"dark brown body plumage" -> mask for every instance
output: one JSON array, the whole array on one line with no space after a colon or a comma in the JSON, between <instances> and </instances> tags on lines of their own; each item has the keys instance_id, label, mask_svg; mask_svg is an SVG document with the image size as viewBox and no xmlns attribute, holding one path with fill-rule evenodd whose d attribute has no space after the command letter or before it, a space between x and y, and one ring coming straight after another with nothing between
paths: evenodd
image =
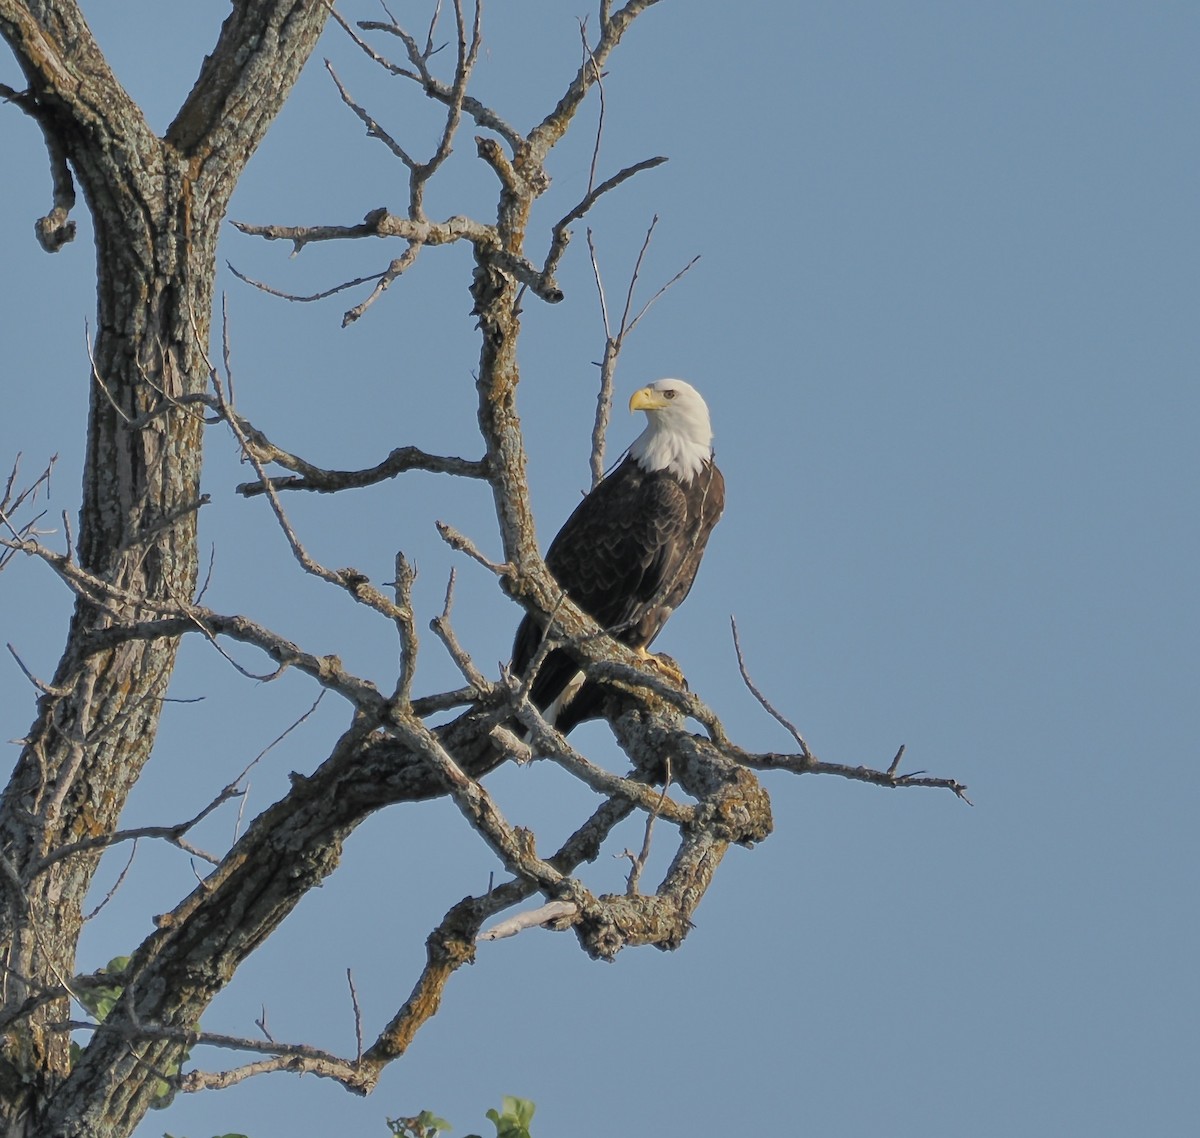
<instances>
[{"instance_id":1,"label":"dark brown body plumage","mask_svg":"<svg viewBox=\"0 0 1200 1138\"><path fill-rule=\"evenodd\" d=\"M546 555L546 563L568 596L620 641L636 648L649 648L669 617L690 591L710 534L724 507L724 479L711 458L688 483L668 471L647 472L628 456L582 500L553 541ZM549 708L580 670L567 650L559 649L548 655L532 685L532 700L541 710ZM556 723L563 732L599 712L599 691L589 683L560 710ZM541 625L528 615L521 621L513 647L513 671L522 675L541 643Z\"/></svg>"}]
</instances>

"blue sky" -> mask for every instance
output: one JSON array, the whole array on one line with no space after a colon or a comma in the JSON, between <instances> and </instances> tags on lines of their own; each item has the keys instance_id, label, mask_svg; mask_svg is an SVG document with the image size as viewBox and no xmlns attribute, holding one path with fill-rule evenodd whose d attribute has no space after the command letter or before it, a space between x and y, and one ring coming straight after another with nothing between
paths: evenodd
<instances>
[{"instance_id":1,"label":"blue sky","mask_svg":"<svg viewBox=\"0 0 1200 1138\"><path fill-rule=\"evenodd\" d=\"M431 1107L468 1134L505 1092L536 1099L535 1135L774 1133L931 1138L1192 1133L1195 1117L1197 911L1197 508L1200 12L1193 3L770 4L733 18L728 4L665 2L639 20L608 68L602 173L658 153L672 160L607 197L591 217L609 296L619 295L651 217L661 217L642 277L645 297L698 253L702 258L631 337L617 377L623 394L662 374L686 377L709 398L730 497L695 590L660 640L746 748L785 749L789 740L741 687L727 625L735 614L753 677L826 760L886 766L901 742L909 765L968 783L974 809L941 792L887 792L831 779L770 777L777 832L755 851L731 850L680 951L625 951L611 967L588 962L571 937L537 932L488 946L449 986L444 1007L369 1100L285 1075L182 1100L139 1132L383 1135L383 1117ZM475 456L468 256L431 248L357 326L341 331L342 302L293 307L245 288L225 271L240 409L283 445L328 466L369 465L401 443ZM352 967L371 1033L404 1001L441 913L498 867L450 805L439 803L378 814L349 841L342 867L247 965L204 1026L249 1035L264 1004L276 1036L353 1051L345 970ZM86 398L85 320L94 323L90 229L55 258L40 253L31 225L48 208L49 183L37 129L11 108L1 114L4 391L0 462L23 449L28 469L58 451L53 509L76 511ZM340 33L330 32L237 191L230 217L256 222L347 223L406 199L402 169L339 104L321 56L398 137L423 151L437 125L413 86L372 74ZM288 502L314 554L386 581L396 547L419 564L418 603L432 617L456 564L458 632L484 666L506 657L518 615L482 570L455 558L435 537L440 517L497 551L484 488L421 474L355 495ZM213 607L247 613L385 683L396 660L391 631L299 575L261 501L242 501L234 443L217 432L207 440L205 539L215 549ZM208 799L316 698L299 676L253 686L198 642L187 644L171 694L205 701L169 708L154 762L129 803L130 822L174 822ZM602 331L580 226L555 308L526 302L521 401L540 536L547 542L586 484L588 435ZM518 126L542 117L577 64L579 5L527 0L487 11L477 91ZM161 131L186 92L228 6L179 3L165 28L143 2L84 6L115 70ZM125 888L87 930L81 969L131 949L195 879L178 851L143 847ZM220 256L275 287L303 293L382 268L392 251L377 242L308 249L299 257L227 231ZM52 672L70 608L36 565L14 564L0 581L0 633L39 675ZM548 849L583 817L589 799L542 764L489 781L513 821L533 826ZM322 758L345 716L331 700L256 767L246 809L253 815ZM531 230L533 251L585 188L596 116L592 103L550 163L555 181ZM493 186L466 133L427 202L431 215L490 214ZM0 683L1 736L20 737L32 714L31 692L11 663ZM454 686L456 673L426 635L417 688ZM594 889L619 890L623 864L603 856L584 876ZM601 727L578 733L599 761L620 763ZM202 836L219 848L234 831L228 808ZM640 428L621 412L611 427L614 453ZM121 854L101 870L100 896L120 872Z\"/></svg>"}]
</instances>

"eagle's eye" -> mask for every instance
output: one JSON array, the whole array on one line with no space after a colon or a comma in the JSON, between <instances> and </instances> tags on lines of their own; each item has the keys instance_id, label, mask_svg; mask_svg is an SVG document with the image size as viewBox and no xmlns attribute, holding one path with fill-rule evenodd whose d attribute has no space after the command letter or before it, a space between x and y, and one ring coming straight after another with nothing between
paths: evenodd
<instances>
[{"instance_id":1,"label":"eagle's eye","mask_svg":"<svg viewBox=\"0 0 1200 1138\"><path fill-rule=\"evenodd\" d=\"M676 398L676 391L672 389L667 389L663 391L663 397L669 400Z\"/></svg>"}]
</instances>

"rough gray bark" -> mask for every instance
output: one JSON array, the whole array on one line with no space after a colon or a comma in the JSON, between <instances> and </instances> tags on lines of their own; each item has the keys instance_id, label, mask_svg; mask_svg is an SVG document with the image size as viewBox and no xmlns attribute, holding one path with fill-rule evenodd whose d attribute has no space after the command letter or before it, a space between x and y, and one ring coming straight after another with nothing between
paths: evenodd
<instances>
[{"instance_id":1,"label":"rough gray bark","mask_svg":"<svg viewBox=\"0 0 1200 1138\"><path fill-rule=\"evenodd\" d=\"M98 307L85 474L78 533L78 563L131 594L162 600L191 597L196 581L195 510L199 492L202 424L192 411L169 408L141 427L130 424L180 397L204 391L218 229L239 174L285 100L328 16L322 0L238 0L191 93L164 138L158 138L110 70L74 0L0 0L0 30L15 53L28 85L17 101L43 128L55 179L55 209L38 227L48 250L68 239L71 171L83 189L96 233ZM3 1009L11 1013L73 975L81 907L101 850L77 854L36 873L39 860L65 843L114 829L130 788L150 753L179 638L129 641L92 653L90 638L113 623L113 614L79 600L63 655L0 805L0 839L7 890L0 911L0 941L7 949ZM6 1133L39 1133L54 1107L68 1068L68 1036L44 1025L67 1017L62 997L43 1003L7 1030L0 1067L0 1122ZM135 1079L119 1118L105 1105L103 1133L125 1133L145 1108L146 1092Z\"/></svg>"}]
</instances>

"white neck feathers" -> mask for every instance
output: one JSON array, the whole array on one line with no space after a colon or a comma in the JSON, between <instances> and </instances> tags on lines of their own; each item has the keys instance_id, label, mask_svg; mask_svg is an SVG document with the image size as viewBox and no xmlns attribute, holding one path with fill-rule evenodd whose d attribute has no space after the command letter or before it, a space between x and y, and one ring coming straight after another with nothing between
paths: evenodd
<instances>
[{"instance_id":1,"label":"white neck feathers","mask_svg":"<svg viewBox=\"0 0 1200 1138\"><path fill-rule=\"evenodd\" d=\"M657 429L652 422L630 447L630 454L646 472L654 472L666 469L685 482L690 482L712 455L711 434L708 441L702 441L668 429Z\"/></svg>"},{"instance_id":2,"label":"white neck feathers","mask_svg":"<svg viewBox=\"0 0 1200 1138\"><path fill-rule=\"evenodd\" d=\"M685 482L690 482L712 456L712 430L707 406L701 396L689 385L680 380L665 379L655 382L642 391L651 393L652 399L641 401L640 407L647 415L648 425L630 447L630 454L646 472L667 470Z\"/></svg>"}]
</instances>

